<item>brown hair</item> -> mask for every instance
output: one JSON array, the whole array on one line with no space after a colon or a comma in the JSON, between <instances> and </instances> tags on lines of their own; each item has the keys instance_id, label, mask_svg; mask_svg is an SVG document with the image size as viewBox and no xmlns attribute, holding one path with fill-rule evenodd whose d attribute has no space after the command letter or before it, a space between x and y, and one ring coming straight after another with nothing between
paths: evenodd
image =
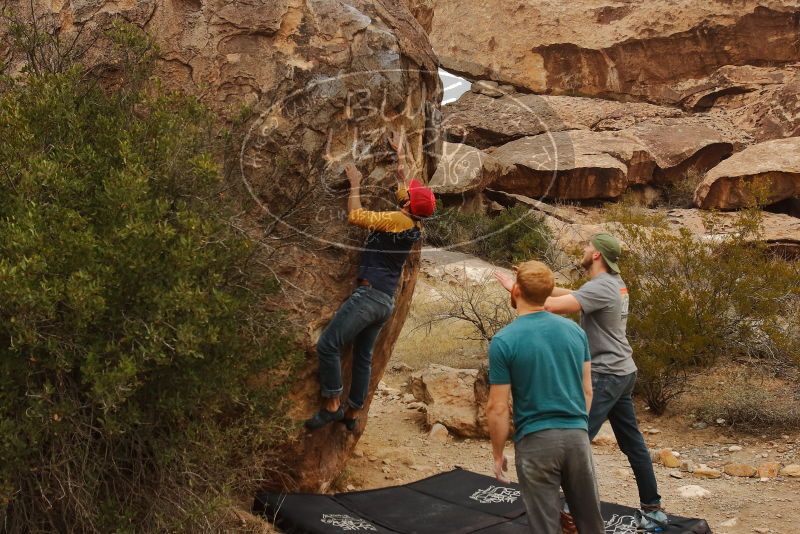
<instances>
[{"instance_id":1,"label":"brown hair","mask_svg":"<svg viewBox=\"0 0 800 534\"><path fill-rule=\"evenodd\" d=\"M517 275L516 282L520 289L522 296L527 303L539 306L543 305L545 301L551 294L555 284L554 275L551 269L543 263L538 261L529 261L518 264L515 268Z\"/></svg>"}]
</instances>

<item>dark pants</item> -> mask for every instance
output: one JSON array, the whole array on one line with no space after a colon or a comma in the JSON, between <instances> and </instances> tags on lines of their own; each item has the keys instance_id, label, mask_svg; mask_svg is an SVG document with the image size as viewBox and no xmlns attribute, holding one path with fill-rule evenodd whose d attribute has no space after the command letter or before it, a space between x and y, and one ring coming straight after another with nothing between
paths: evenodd
<instances>
[{"instance_id":1,"label":"dark pants","mask_svg":"<svg viewBox=\"0 0 800 534\"><path fill-rule=\"evenodd\" d=\"M359 286L341 306L318 340L316 349L319 360L320 383L322 396L328 398L339 397L343 390L341 367L341 350L352 342L353 350L352 378L348 403L352 408L361 409L365 402L369 386L371 370L372 349L382 327L393 311L393 298L387 294L368 286Z\"/></svg>"},{"instance_id":2,"label":"dark pants","mask_svg":"<svg viewBox=\"0 0 800 534\"><path fill-rule=\"evenodd\" d=\"M636 380L637 373L621 376L592 372L593 399L589 417L589 438L594 439L606 419L610 422L619 446L623 453L627 456L638 486L640 501L643 505L658 505L661 501L649 451L644 439L638 427L632 395Z\"/></svg>"},{"instance_id":3,"label":"dark pants","mask_svg":"<svg viewBox=\"0 0 800 534\"><path fill-rule=\"evenodd\" d=\"M561 534L562 530L560 521L561 505L559 486L563 488L575 524L580 534L603 534L605 531L594 473L590 442L586 431L581 429L548 429L528 434L515 444L515 461L518 478L521 486L531 532L537 534Z\"/></svg>"}]
</instances>

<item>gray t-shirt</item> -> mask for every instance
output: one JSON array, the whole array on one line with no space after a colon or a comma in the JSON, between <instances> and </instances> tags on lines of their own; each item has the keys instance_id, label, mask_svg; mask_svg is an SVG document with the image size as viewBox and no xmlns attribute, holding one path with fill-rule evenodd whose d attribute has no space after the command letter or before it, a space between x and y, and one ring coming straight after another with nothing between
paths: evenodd
<instances>
[{"instance_id":1,"label":"gray t-shirt","mask_svg":"<svg viewBox=\"0 0 800 534\"><path fill-rule=\"evenodd\" d=\"M637 370L632 357L632 350L626 336L626 330L629 302L627 287L619 275L607 273L601 273L572 293L581 305L581 325L586 333L592 358L592 371L601 373L617 375L629 375Z\"/></svg>"}]
</instances>

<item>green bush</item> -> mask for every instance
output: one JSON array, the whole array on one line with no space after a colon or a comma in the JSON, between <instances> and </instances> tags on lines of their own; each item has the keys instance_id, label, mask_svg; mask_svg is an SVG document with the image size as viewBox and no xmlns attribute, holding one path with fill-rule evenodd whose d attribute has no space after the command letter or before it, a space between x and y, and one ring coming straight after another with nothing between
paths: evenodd
<instances>
[{"instance_id":1,"label":"green bush","mask_svg":"<svg viewBox=\"0 0 800 534\"><path fill-rule=\"evenodd\" d=\"M232 228L226 211L211 116L194 98L165 92L148 77L152 50L137 32L118 24L112 34L126 60L116 91L103 91L88 72L74 66L59 73L31 71L13 80L4 78L0 100L0 395L0 524L5 532L62 532L215 531L219 507L229 504L229 495L248 489L270 469L274 442L281 437L281 387L249 388L247 379L289 364L289 345L279 319L259 308L271 285L260 281L249 264L253 243Z\"/></svg>"},{"instance_id":2,"label":"green bush","mask_svg":"<svg viewBox=\"0 0 800 534\"><path fill-rule=\"evenodd\" d=\"M698 239L685 229L676 232L665 228L645 228L638 226L623 226L621 236L628 245L622 264L623 274L631 294L631 307L628 323L628 333L640 372L639 387L652 411L660 415L671 401L687 387L688 372L712 366L719 360L743 356L795 360L800 354L796 333L798 326L796 309L800 292L797 282L797 265L770 255L758 239L760 216L758 210L748 210L740 215L735 227L723 234L714 230L714 216L710 215L707 224L714 239Z\"/></svg>"},{"instance_id":3,"label":"green bush","mask_svg":"<svg viewBox=\"0 0 800 534\"><path fill-rule=\"evenodd\" d=\"M426 239L429 244L440 247L450 247L463 252L475 255L497 265L508 266L531 259L543 258L552 247L552 234L545 222L544 217L523 206L516 206L505 210L495 217L490 217L480 214L464 213L455 208L440 209L435 218L426 223Z\"/></svg>"},{"instance_id":4,"label":"green bush","mask_svg":"<svg viewBox=\"0 0 800 534\"><path fill-rule=\"evenodd\" d=\"M482 214L463 212L457 208L444 208L440 200L437 200L437 209L434 217L426 221L424 225L425 233L425 242L432 246L446 248L455 248L470 253L472 242L476 236L484 235L490 219Z\"/></svg>"}]
</instances>

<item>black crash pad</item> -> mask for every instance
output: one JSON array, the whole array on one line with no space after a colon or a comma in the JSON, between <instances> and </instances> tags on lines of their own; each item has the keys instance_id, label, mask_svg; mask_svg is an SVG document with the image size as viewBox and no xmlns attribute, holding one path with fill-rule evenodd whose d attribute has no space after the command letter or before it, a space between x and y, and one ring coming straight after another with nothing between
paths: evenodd
<instances>
[{"instance_id":1,"label":"black crash pad","mask_svg":"<svg viewBox=\"0 0 800 534\"><path fill-rule=\"evenodd\" d=\"M406 485L365 491L343 493L332 495L263 493L256 496L253 508L255 514L262 515L288 534L335 534L371 532L381 534L530 534L518 484L501 484L494 478L460 469L456 469ZM602 513L606 523L605 534L632 534L637 531L633 525L634 509L610 503L602 503ZM670 526L663 534L712 534L705 520L670 516Z\"/></svg>"}]
</instances>

